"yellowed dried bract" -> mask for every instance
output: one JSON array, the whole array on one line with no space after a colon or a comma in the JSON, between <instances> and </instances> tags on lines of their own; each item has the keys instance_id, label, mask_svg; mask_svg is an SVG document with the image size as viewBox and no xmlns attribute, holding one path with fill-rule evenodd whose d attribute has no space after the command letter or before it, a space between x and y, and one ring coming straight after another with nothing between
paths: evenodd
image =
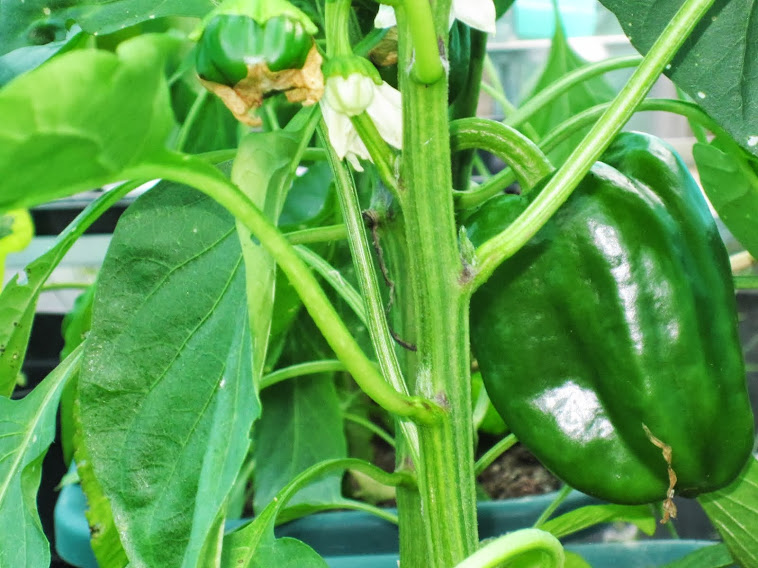
<instances>
[{"instance_id":1,"label":"yellowed dried bract","mask_svg":"<svg viewBox=\"0 0 758 568\"><path fill-rule=\"evenodd\" d=\"M667 464L668 475L669 479L669 487L667 491L667 497L663 503L663 517L660 524L665 524L672 518L677 518L677 508L674 502L675 487L677 482L677 477L672 467L673 452L671 447L655 436L645 424L641 424L648 438L654 445L662 450L663 457Z\"/></svg>"},{"instance_id":2,"label":"yellowed dried bract","mask_svg":"<svg viewBox=\"0 0 758 568\"><path fill-rule=\"evenodd\" d=\"M398 38L397 27L389 29L384 37L369 53L369 59L376 65L380 67L384 67L397 64L398 60Z\"/></svg>"},{"instance_id":3,"label":"yellowed dried bract","mask_svg":"<svg viewBox=\"0 0 758 568\"><path fill-rule=\"evenodd\" d=\"M239 121L250 126L260 126L262 120L255 113L267 95L278 92L283 92L289 101L295 103L299 102L306 106L316 104L324 93L324 78L321 70L322 58L315 46L311 48L303 68L271 72L265 62L248 66L248 76L232 87L200 79L201 83L209 90L219 97Z\"/></svg>"}]
</instances>

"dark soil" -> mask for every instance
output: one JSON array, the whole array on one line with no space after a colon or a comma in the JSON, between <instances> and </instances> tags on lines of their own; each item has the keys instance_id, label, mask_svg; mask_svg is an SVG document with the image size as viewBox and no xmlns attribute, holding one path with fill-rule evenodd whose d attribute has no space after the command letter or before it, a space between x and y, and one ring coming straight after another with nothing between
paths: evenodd
<instances>
[{"instance_id":1,"label":"dark soil","mask_svg":"<svg viewBox=\"0 0 758 568\"><path fill-rule=\"evenodd\" d=\"M534 495L539 495L557 490L561 487L561 482L555 477L525 448L521 444L517 444L503 454L484 471L477 479L481 491L493 500L499 500ZM380 441L375 441L374 454L374 464L386 471L393 471L395 466L395 455L393 449ZM381 502L381 506L396 506L395 501Z\"/></svg>"},{"instance_id":2,"label":"dark soil","mask_svg":"<svg viewBox=\"0 0 758 568\"><path fill-rule=\"evenodd\" d=\"M497 500L542 494L557 490L561 485L560 481L541 465L539 461L525 448L518 444L503 454L479 476L478 480L484 490L493 500Z\"/></svg>"}]
</instances>

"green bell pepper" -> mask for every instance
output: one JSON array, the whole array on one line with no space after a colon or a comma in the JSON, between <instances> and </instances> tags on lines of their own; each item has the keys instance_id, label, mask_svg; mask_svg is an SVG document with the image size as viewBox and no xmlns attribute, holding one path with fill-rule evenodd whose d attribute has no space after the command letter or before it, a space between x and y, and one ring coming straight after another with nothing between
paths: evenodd
<instances>
[{"instance_id":1,"label":"green bell pepper","mask_svg":"<svg viewBox=\"0 0 758 568\"><path fill-rule=\"evenodd\" d=\"M216 15L207 22L200 37L196 52L196 68L199 76L206 80L229 86L234 86L248 75L248 64L265 63L270 71L276 72L288 69L301 69L314 42L302 23L285 15L272 17L262 24L247 15L221 13Z\"/></svg>"},{"instance_id":2,"label":"green bell pepper","mask_svg":"<svg viewBox=\"0 0 758 568\"><path fill-rule=\"evenodd\" d=\"M724 487L739 474L753 448L754 428L737 328L735 297L727 254L705 201L682 160L667 144L647 134L622 133L556 214L521 251L505 262L471 299L471 343L492 403L518 437L546 467L576 489L612 502L635 504L670 499L674 492L688 497ZM498 233L523 211L536 192L527 196L503 195L486 202L467 222L470 237L476 246Z\"/></svg>"}]
</instances>

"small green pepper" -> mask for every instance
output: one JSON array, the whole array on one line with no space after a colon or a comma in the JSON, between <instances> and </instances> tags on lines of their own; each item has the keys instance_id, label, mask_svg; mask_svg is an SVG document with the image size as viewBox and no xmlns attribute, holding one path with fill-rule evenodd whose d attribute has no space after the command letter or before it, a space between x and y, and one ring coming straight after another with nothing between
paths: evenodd
<instances>
[{"instance_id":1,"label":"small green pepper","mask_svg":"<svg viewBox=\"0 0 758 568\"><path fill-rule=\"evenodd\" d=\"M200 38L196 53L196 63L197 71L201 78L232 87L248 75L248 66L264 62L272 72L302 68L313 43L311 37L306 31L301 23L286 16L273 17L262 24L247 16L222 13L215 16L207 23Z\"/></svg>"},{"instance_id":2,"label":"small green pepper","mask_svg":"<svg viewBox=\"0 0 758 568\"><path fill-rule=\"evenodd\" d=\"M636 133L621 134L568 200L527 245L505 262L473 297L471 308L472 344L490 400L514 433L553 473L581 491L612 502L633 504L663 500L670 505L673 492L690 497L730 484L744 466L753 448L754 428L737 325L734 291L727 254L701 192L680 157L667 145L654 137ZM503 229L525 209L535 192L526 196L504 195L487 202L467 223L471 240L477 246Z\"/></svg>"}]
</instances>

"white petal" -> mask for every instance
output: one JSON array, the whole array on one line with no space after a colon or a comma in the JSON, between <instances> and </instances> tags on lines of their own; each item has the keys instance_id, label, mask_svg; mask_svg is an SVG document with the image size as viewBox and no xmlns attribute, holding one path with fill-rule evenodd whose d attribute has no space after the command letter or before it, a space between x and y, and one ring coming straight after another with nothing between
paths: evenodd
<instances>
[{"instance_id":1,"label":"white petal","mask_svg":"<svg viewBox=\"0 0 758 568\"><path fill-rule=\"evenodd\" d=\"M368 107L366 111L373 121L383 139L390 144L398 149L402 148L402 102L400 92L384 81L380 86L376 87L374 99Z\"/></svg>"},{"instance_id":2,"label":"white petal","mask_svg":"<svg viewBox=\"0 0 758 568\"><path fill-rule=\"evenodd\" d=\"M360 138L351 121L347 115L336 111L327 103L322 99L320 104L324 120L326 124L330 143L340 159L347 159L350 164L358 171L364 171L356 158L360 158L370 160L370 156L367 148Z\"/></svg>"},{"instance_id":3,"label":"white petal","mask_svg":"<svg viewBox=\"0 0 758 568\"><path fill-rule=\"evenodd\" d=\"M346 157L347 160L351 165L355 171L359 172L363 172L364 170L357 158L355 154L349 153Z\"/></svg>"},{"instance_id":4,"label":"white petal","mask_svg":"<svg viewBox=\"0 0 758 568\"><path fill-rule=\"evenodd\" d=\"M453 0L451 10L453 16L459 20L471 27L489 33L495 33L496 29L496 13L493 0Z\"/></svg>"},{"instance_id":5,"label":"white petal","mask_svg":"<svg viewBox=\"0 0 758 568\"><path fill-rule=\"evenodd\" d=\"M375 28L390 28L396 26L397 24L394 8L392 6L381 4L378 12L375 18L374 24Z\"/></svg>"},{"instance_id":6,"label":"white petal","mask_svg":"<svg viewBox=\"0 0 758 568\"><path fill-rule=\"evenodd\" d=\"M336 111L328 104L322 100L320 104L324 120L326 124L330 142L340 159L344 159L348 152L351 140L356 134L349 117Z\"/></svg>"}]
</instances>

